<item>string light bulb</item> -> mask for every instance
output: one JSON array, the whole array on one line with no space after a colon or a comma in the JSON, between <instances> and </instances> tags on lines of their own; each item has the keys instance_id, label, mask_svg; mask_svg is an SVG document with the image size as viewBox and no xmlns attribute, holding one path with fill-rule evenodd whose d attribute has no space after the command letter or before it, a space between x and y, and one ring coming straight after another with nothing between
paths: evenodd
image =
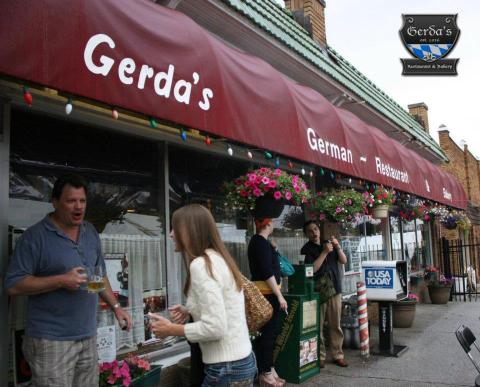
<instances>
[{"instance_id":1,"label":"string light bulb","mask_svg":"<svg viewBox=\"0 0 480 387\"><path fill-rule=\"evenodd\" d=\"M264 153L264 157L267 159L271 159L273 158L272 154L268 151L265 151Z\"/></svg>"},{"instance_id":2,"label":"string light bulb","mask_svg":"<svg viewBox=\"0 0 480 387\"><path fill-rule=\"evenodd\" d=\"M293 169L294 165L289 159L288 163L288 167L291 169Z\"/></svg>"},{"instance_id":3,"label":"string light bulb","mask_svg":"<svg viewBox=\"0 0 480 387\"><path fill-rule=\"evenodd\" d=\"M152 128L156 128L158 124L157 124L156 120L152 117L149 119L150 127Z\"/></svg>"},{"instance_id":4,"label":"string light bulb","mask_svg":"<svg viewBox=\"0 0 480 387\"><path fill-rule=\"evenodd\" d=\"M303 175L305 175L306 172L304 168L302 166L301 173Z\"/></svg>"},{"instance_id":5,"label":"string light bulb","mask_svg":"<svg viewBox=\"0 0 480 387\"><path fill-rule=\"evenodd\" d=\"M68 100L65 106L65 113L68 115L70 115L73 109L72 100L71 98L68 98Z\"/></svg>"},{"instance_id":6,"label":"string light bulb","mask_svg":"<svg viewBox=\"0 0 480 387\"><path fill-rule=\"evenodd\" d=\"M212 140L208 135L204 138L206 139L204 140L206 145L208 145L208 146L212 144Z\"/></svg>"},{"instance_id":7,"label":"string light bulb","mask_svg":"<svg viewBox=\"0 0 480 387\"><path fill-rule=\"evenodd\" d=\"M187 139L187 135L184 129L181 129L180 132L180 136L182 140L182 141L186 141Z\"/></svg>"},{"instance_id":8,"label":"string light bulb","mask_svg":"<svg viewBox=\"0 0 480 387\"><path fill-rule=\"evenodd\" d=\"M116 120L119 118L119 114L117 110L114 108L112 108L111 115L112 113L112 117L115 121Z\"/></svg>"},{"instance_id":9,"label":"string light bulb","mask_svg":"<svg viewBox=\"0 0 480 387\"><path fill-rule=\"evenodd\" d=\"M313 177L314 175L313 171L310 171L309 174L310 177Z\"/></svg>"},{"instance_id":10,"label":"string light bulb","mask_svg":"<svg viewBox=\"0 0 480 387\"><path fill-rule=\"evenodd\" d=\"M280 159L281 158L277 157L275 159L275 167L278 168L280 167Z\"/></svg>"},{"instance_id":11,"label":"string light bulb","mask_svg":"<svg viewBox=\"0 0 480 387\"><path fill-rule=\"evenodd\" d=\"M33 102L33 98L30 92L29 91L28 87L23 86L23 98L26 104L30 107L31 107Z\"/></svg>"},{"instance_id":12,"label":"string light bulb","mask_svg":"<svg viewBox=\"0 0 480 387\"><path fill-rule=\"evenodd\" d=\"M247 157L250 159L254 158L253 157L253 155L251 151L249 149L247 152Z\"/></svg>"},{"instance_id":13,"label":"string light bulb","mask_svg":"<svg viewBox=\"0 0 480 387\"><path fill-rule=\"evenodd\" d=\"M231 156L233 156L233 152L234 153L232 148L229 144L227 151L227 153Z\"/></svg>"}]
</instances>

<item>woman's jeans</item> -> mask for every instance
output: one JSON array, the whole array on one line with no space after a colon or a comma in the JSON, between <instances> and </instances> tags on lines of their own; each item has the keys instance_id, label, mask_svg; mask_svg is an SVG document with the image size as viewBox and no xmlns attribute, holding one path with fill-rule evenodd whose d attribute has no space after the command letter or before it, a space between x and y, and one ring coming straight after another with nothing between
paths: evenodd
<instances>
[{"instance_id":1,"label":"woman's jeans","mask_svg":"<svg viewBox=\"0 0 480 387\"><path fill-rule=\"evenodd\" d=\"M256 361L254 353L252 352L247 357L236 361L210 364L206 365L205 370L205 378L201 387L243 387L252 386L254 378L256 374Z\"/></svg>"}]
</instances>

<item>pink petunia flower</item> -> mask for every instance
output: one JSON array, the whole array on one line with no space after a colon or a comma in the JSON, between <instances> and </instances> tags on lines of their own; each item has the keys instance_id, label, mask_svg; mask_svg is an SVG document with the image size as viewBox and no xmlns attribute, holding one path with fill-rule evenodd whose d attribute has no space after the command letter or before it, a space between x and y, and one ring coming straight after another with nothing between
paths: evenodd
<instances>
[{"instance_id":1,"label":"pink petunia flower","mask_svg":"<svg viewBox=\"0 0 480 387\"><path fill-rule=\"evenodd\" d=\"M326 215L323 213L322 212L319 216L319 219L323 221L324 220L326 219Z\"/></svg>"},{"instance_id":2,"label":"pink petunia flower","mask_svg":"<svg viewBox=\"0 0 480 387\"><path fill-rule=\"evenodd\" d=\"M267 177L266 176L262 177L262 180L261 180L264 185L268 185L270 181L271 180Z\"/></svg>"},{"instance_id":3,"label":"pink petunia flower","mask_svg":"<svg viewBox=\"0 0 480 387\"><path fill-rule=\"evenodd\" d=\"M277 184L278 183L274 180L270 180L268 184L269 187L272 188L276 188Z\"/></svg>"},{"instance_id":4,"label":"pink petunia flower","mask_svg":"<svg viewBox=\"0 0 480 387\"><path fill-rule=\"evenodd\" d=\"M253 191L253 195L257 197L261 196L262 194L262 192L259 188L255 188Z\"/></svg>"},{"instance_id":5,"label":"pink petunia flower","mask_svg":"<svg viewBox=\"0 0 480 387\"><path fill-rule=\"evenodd\" d=\"M288 191L286 192L285 193L285 199L287 200L291 200L292 196L292 193Z\"/></svg>"},{"instance_id":6,"label":"pink petunia flower","mask_svg":"<svg viewBox=\"0 0 480 387\"><path fill-rule=\"evenodd\" d=\"M250 173L252 174L247 174L248 178L248 181L253 182L255 182L257 178L257 175L254 173Z\"/></svg>"},{"instance_id":7,"label":"pink petunia flower","mask_svg":"<svg viewBox=\"0 0 480 387\"><path fill-rule=\"evenodd\" d=\"M274 197L277 201L278 200L282 198L282 195L280 191L275 191L274 193Z\"/></svg>"},{"instance_id":8,"label":"pink petunia flower","mask_svg":"<svg viewBox=\"0 0 480 387\"><path fill-rule=\"evenodd\" d=\"M274 174L275 176L279 176L283 173L282 172L281 170L277 168L277 169L274 170Z\"/></svg>"}]
</instances>

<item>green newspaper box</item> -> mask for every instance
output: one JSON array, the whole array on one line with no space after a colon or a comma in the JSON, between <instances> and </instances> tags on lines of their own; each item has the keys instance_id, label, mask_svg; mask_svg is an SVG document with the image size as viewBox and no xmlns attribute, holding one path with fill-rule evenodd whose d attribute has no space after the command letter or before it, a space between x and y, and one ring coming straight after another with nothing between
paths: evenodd
<instances>
[{"instance_id":1,"label":"green newspaper box","mask_svg":"<svg viewBox=\"0 0 480 387\"><path fill-rule=\"evenodd\" d=\"M313 265L294 265L295 273L288 278L288 294L284 295L288 305L288 315L283 313L280 333L275 343L274 350L274 357L275 367L280 376L290 383L299 384L320 373L319 356L319 299L318 294L314 293Z\"/></svg>"}]
</instances>

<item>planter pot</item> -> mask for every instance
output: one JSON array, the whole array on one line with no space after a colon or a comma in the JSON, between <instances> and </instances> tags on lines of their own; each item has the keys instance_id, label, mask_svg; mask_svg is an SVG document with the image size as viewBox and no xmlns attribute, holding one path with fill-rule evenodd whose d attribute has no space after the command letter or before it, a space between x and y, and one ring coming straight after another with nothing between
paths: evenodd
<instances>
[{"instance_id":1,"label":"planter pot","mask_svg":"<svg viewBox=\"0 0 480 387\"><path fill-rule=\"evenodd\" d=\"M129 385L132 387L156 387L160 385L160 378L161 366L159 365L152 365L151 370L140 377L133 379L131 384Z\"/></svg>"},{"instance_id":2,"label":"planter pot","mask_svg":"<svg viewBox=\"0 0 480 387\"><path fill-rule=\"evenodd\" d=\"M417 302L412 300L413 301L399 301L393 303L393 328L408 328L412 326L415 317L416 307Z\"/></svg>"},{"instance_id":3,"label":"planter pot","mask_svg":"<svg viewBox=\"0 0 480 387\"><path fill-rule=\"evenodd\" d=\"M256 199L256 204L255 209L251 211L254 218L278 218L281 214L284 208L285 202L282 200L278 200L274 199L271 195L265 195L267 196L262 196Z\"/></svg>"},{"instance_id":4,"label":"planter pot","mask_svg":"<svg viewBox=\"0 0 480 387\"><path fill-rule=\"evenodd\" d=\"M383 204L381 205L377 205L377 206L373 208L373 217L379 219L387 218L388 217L388 213L389 207L388 205Z\"/></svg>"},{"instance_id":5,"label":"planter pot","mask_svg":"<svg viewBox=\"0 0 480 387\"><path fill-rule=\"evenodd\" d=\"M428 285L429 294L432 304L445 304L449 301L452 285Z\"/></svg>"}]
</instances>

